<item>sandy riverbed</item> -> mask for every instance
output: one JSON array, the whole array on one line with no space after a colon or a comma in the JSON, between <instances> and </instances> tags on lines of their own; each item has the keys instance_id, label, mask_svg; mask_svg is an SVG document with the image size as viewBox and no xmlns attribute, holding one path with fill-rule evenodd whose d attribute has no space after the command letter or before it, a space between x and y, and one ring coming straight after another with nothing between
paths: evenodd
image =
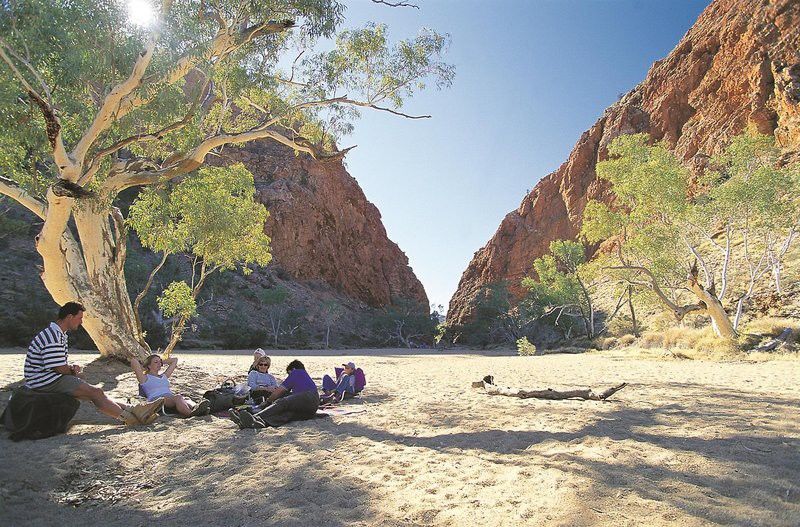
<instances>
[{"instance_id":1,"label":"sandy riverbed","mask_svg":"<svg viewBox=\"0 0 800 527\"><path fill-rule=\"evenodd\" d=\"M298 351L273 353L273 373L280 373L291 358L301 358L316 380L347 358L366 370L369 384L360 402L366 412L296 423L277 429L241 431L230 421L212 416L188 420L162 418L149 429L127 429L96 413L91 405L84 402L69 433L40 441L10 442L3 433L0 442L0 524L10 526L276 525L295 526L451 525L455 526L712 525L800 526L800 362L728 363L626 359L607 354L517 357L508 352L471 352L413 355L401 350L360 350L347 352ZM182 364L172 385L196 394L232 375L245 373L251 357L247 352L215 354L180 353ZM469 385L490 372L499 384L528 388L606 387L625 380L631 384L607 402L525 400L484 394ZM101 385L119 400L135 394L135 378L118 363L97 360L94 354L71 353L71 358L86 366L88 380ZM21 377L24 354L20 349L0 352L1 406Z\"/></svg>"}]
</instances>

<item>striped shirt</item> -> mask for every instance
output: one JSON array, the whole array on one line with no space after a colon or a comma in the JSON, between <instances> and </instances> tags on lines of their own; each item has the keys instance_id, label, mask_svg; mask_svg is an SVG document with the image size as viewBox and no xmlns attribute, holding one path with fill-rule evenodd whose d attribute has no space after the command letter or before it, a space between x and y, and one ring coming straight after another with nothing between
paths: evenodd
<instances>
[{"instance_id":1,"label":"striped shirt","mask_svg":"<svg viewBox=\"0 0 800 527\"><path fill-rule=\"evenodd\" d=\"M62 374L55 372L53 368L68 364L67 336L54 321L49 326L43 330L34 338L29 346L24 366L25 385L29 388L36 389L50 384L61 378Z\"/></svg>"}]
</instances>

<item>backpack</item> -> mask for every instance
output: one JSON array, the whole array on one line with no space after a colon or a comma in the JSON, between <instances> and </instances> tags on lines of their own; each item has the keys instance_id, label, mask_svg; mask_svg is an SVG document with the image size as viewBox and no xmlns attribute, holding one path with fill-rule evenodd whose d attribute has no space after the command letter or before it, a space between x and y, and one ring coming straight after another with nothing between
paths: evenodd
<instances>
[{"instance_id":1,"label":"backpack","mask_svg":"<svg viewBox=\"0 0 800 527\"><path fill-rule=\"evenodd\" d=\"M5 427L10 432L9 438L14 441L19 441L23 439L41 439L66 432L70 421L74 416L80 405L79 401L70 395L58 393L38 392L24 386L13 391L9 403L0 419Z\"/></svg>"},{"instance_id":2,"label":"backpack","mask_svg":"<svg viewBox=\"0 0 800 527\"><path fill-rule=\"evenodd\" d=\"M226 380L217 389L206 391L202 397L210 401L210 413L222 412L239 405L244 404L247 399L247 393L243 393L241 389L231 380Z\"/></svg>"}]
</instances>

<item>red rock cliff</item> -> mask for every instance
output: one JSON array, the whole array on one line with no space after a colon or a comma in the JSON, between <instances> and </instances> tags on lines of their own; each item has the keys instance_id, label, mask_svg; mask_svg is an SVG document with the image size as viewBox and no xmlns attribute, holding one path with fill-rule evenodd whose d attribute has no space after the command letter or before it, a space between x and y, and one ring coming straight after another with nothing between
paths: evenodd
<instances>
[{"instance_id":1,"label":"red rock cliff","mask_svg":"<svg viewBox=\"0 0 800 527\"><path fill-rule=\"evenodd\" d=\"M700 165L748 125L754 125L761 133L773 133L780 144L789 151L800 152L800 0L717 0L710 5L667 58L654 63L644 81L606 111L593 127L582 135L565 163L541 180L516 210L509 213L488 243L476 253L462 277L457 290L450 302L448 324L460 324L471 320L476 293L486 284L506 279L514 296L521 296L520 279L527 274L534 259L546 253L552 240L576 237L587 199L606 199L606 188L596 179L595 164L604 159L608 143L621 134L647 132L655 139L663 139L690 164Z\"/></svg>"},{"instance_id":2,"label":"red rock cliff","mask_svg":"<svg viewBox=\"0 0 800 527\"><path fill-rule=\"evenodd\" d=\"M378 209L368 201L355 179L348 174L340 161L319 162L304 154L296 157L292 150L282 145L268 141L259 141L225 151L229 162L242 161L254 175L258 199L265 204L270 214L264 230L272 238L273 262L299 281L322 280L345 295L374 307L386 305L396 298L413 299L427 307L427 297L422 285L408 265L408 259L398 246L388 238Z\"/></svg>"}]
</instances>

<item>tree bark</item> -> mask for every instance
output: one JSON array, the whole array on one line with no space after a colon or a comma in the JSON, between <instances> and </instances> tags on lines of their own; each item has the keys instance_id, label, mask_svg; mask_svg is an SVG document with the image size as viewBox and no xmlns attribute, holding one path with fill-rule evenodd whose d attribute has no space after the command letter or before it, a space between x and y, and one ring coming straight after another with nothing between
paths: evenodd
<instances>
[{"instance_id":1,"label":"tree bark","mask_svg":"<svg viewBox=\"0 0 800 527\"><path fill-rule=\"evenodd\" d=\"M56 303L62 305L70 301L80 302L86 309L83 325L97 346L101 355L118 357L126 360L135 357L143 359L150 353L149 347L136 329L131 302L127 290L123 268L125 255L124 246L118 247L117 242L125 243L111 207L102 205L96 198L76 198L56 195L51 188L48 192L48 217L37 241L37 250L43 258L44 270L40 277ZM70 215L74 217L80 244L67 226Z\"/></svg>"},{"instance_id":2,"label":"tree bark","mask_svg":"<svg viewBox=\"0 0 800 527\"><path fill-rule=\"evenodd\" d=\"M689 273L688 284L689 288L705 306L705 311L712 320L712 326L717 336L731 340L736 339L738 335L729 317L722 304L715 294L700 285L697 280L696 269Z\"/></svg>"},{"instance_id":3,"label":"tree bark","mask_svg":"<svg viewBox=\"0 0 800 527\"><path fill-rule=\"evenodd\" d=\"M599 393L595 393L592 389L579 389L563 391L557 391L549 388L544 390L525 390L517 388L503 387L495 385L491 376L487 376L483 380L471 383L473 388L483 388L488 395L501 395L520 398L533 398L551 400L577 399L601 401L607 399L614 394L625 387L628 383L623 383Z\"/></svg>"}]
</instances>

